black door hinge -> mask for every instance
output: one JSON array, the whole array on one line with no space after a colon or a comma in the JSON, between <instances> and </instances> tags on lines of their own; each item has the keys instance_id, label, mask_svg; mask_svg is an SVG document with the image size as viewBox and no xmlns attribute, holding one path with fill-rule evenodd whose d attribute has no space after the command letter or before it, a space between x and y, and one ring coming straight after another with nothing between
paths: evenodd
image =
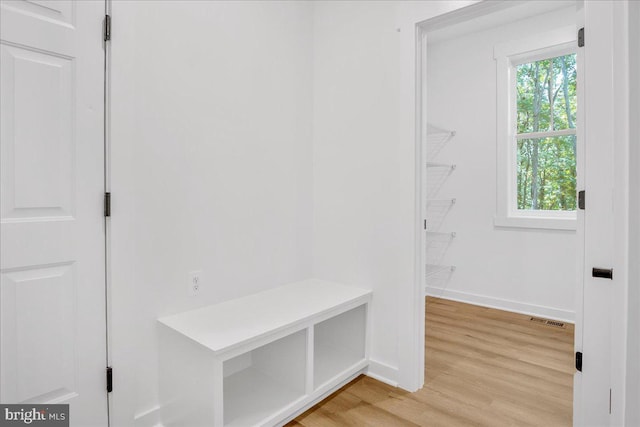
<instances>
[{"instance_id":1,"label":"black door hinge","mask_svg":"<svg viewBox=\"0 0 640 427\"><path fill-rule=\"evenodd\" d=\"M106 384L107 392L109 393L113 391L113 382L112 367L107 367L106 370Z\"/></svg>"},{"instance_id":2,"label":"black door hinge","mask_svg":"<svg viewBox=\"0 0 640 427\"><path fill-rule=\"evenodd\" d=\"M583 190L578 192L578 205L579 209L584 210L585 208L585 191Z\"/></svg>"},{"instance_id":3,"label":"black door hinge","mask_svg":"<svg viewBox=\"0 0 640 427\"><path fill-rule=\"evenodd\" d=\"M582 363L583 357L582 352L576 352L575 357L575 367L577 371L582 372Z\"/></svg>"},{"instance_id":4,"label":"black door hinge","mask_svg":"<svg viewBox=\"0 0 640 427\"><path fill-rule=\"evenodd\" d=\"M104 216L106 217L110 217L111 215L111 196L110 192L106 192L104 195Z\"/></svg>"},{"instance_id":5,"label":"black door hinge","mask_svg":"<svg viewBox=\"0 0 640 427\"><path fill-rule=\"evenodd\" d=\"M427 221L428 220L424 219L423 226L424 230L427 230Z\"/></svg>"},{"instance_id":6,"label":"black door hinge","mask_svg":"<svg viewBox=\"0 0 640 427\"><path fill-rule=\"evenodd\" d=\"M585 43L584 27L582 28L580 28L578 32L578 47L584 47Z\"/></svg>"},{"instance_id":7,"label":"black door hinge","mask_svg":"<svg viewBox=\"0 0 640 427\"><path fill-rule=\"evenodd\" d=\"M110 40L111 38L111 19L110 15L105 15L105 17L103 23L103 39L105 42Z\"/></svg>"}]
</instances>

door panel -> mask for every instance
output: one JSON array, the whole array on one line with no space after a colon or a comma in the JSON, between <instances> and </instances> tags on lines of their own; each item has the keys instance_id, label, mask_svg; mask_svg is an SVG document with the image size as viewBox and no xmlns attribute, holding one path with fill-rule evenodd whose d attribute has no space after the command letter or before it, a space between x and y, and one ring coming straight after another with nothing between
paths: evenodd
<instances>
[{"instance_id":1,"label":"door panel","mask_svg":"<svg viewBox=\"0 0 640 427\"><path fill-rule=\"evenodd\" d=\"M585 36L584 63L585 86L584 90L585 140L585 175L586 207L584 211L585 241L582 338L583 366L581 377L582 396L579 412L574 417L575 425L604 426L610 425L610 414L612 307L613 286L620 286L614 271L613 280L592 277L592 267L614 268L614 212L613 208L614 168L614 135L613 122L614 101L613 58L613 19L611 1L584 1Z\"/></svg>"},{"instance_id":2,"label":"door panel","mask_svg":"<svg viewBox=\"0 0 640 427\"><path fill-rule=\"evenodd\" d=\"M69 59L11 46L0 45L3 98L6 102L5 114L7 126L3 148L2 167L5 172L2 188L2 220L44 217L61 219L61 217L72 218L72 203L75 178L73 123L73 97L72 84L73 62Z\"/></svg>"},{"instance_id":3,"label":"door panel","mask_svg":"<svg viewBox=\"0 0 640 427\"><path fill-rule=\"evenodd\" d=\"M102 197L104 189L103 100L104 61L101 37L101 23L104 13L104 1L0 1L0 103L0 250L0 401L4 403L70 403L72 426L107 426L107 400L105 384L106 351L104 221L102 214Z\"/></svg>"},{"instance_id":4,"label":"door panel","mask_svg":"<svg viewBox=\"0 0 640 427\"><path fill-rule=\"evenodd\" d=\"M12 357L3 361L3 371L11 372L15 377L9 382L12 386L3 397L3 401L22 402L38 402L73 398L78 388L74 370L77 361L75 337L73 333L74 325L77 321L75 313L75 301L76 285L74 265L68 263L55 266L34 267L5 273L3 287L3 320L6 319L3 331L15 332L4 337L3 342ZM46 357L42 357L42 348L47 348Z\"/></svg>"}]
</instances>

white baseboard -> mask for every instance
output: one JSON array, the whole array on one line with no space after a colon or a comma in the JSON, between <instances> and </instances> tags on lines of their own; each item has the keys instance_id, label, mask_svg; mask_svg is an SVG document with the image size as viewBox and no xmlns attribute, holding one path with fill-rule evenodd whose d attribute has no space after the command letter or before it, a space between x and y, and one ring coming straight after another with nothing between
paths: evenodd
<instances>
[{"instance_id":1,"label":"white baseboard","mask_svg":"<svg viewBox=\"0 0 640 427\"><path fill-rule=\"evenodd\" d=\"M140 412L134 416L134 427L163 427L161 420L161 409L159 405L156 405L148 409Z\"/></svg>"},{"instance_id":2,"label":"white baseboard","mask_svg":"<svg viewBox=\"0 0 640 427\"><path fill-rule=\"evenodd\" d=\"M369 366L365 374L370 377L394 387L398 387L398 382L399 372L398 368L373 360L369 360Z\"/></svg>"},{"instance_id":3,"label":"white baseboard","mask_svg":"<svg viewBox=\"0 0 640 427\"><path fill-rule=\"evenodd\" d=\"M426 293L427 295L476 305L540 317L572 323L575 323L575 312L556 308L531 304L523 303L511 300L491 297L453 290L426 286Z\"/></svg>"}]
</instances>

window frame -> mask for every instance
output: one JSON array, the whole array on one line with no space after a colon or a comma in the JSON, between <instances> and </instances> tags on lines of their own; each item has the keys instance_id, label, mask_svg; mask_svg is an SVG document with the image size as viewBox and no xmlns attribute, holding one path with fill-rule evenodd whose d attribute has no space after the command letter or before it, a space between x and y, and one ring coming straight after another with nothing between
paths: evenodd
<instances>
[{"instance_id":1,"label":"window frame","mask_svg":"<svg viewBox=\"0 0 640 427\"><path fill-rule=\"evenodd\" d=\"M494 46L494 56L497 68L497 126L496 131L497 153L497 210L493 225L500 227L509 227L566 230L576 230L577 222L577 211L529 210L517 209L517 106L516 80L517 76L516 67L522 64L565 55L577 53L576 30L574 26L568 26L552 31L538 34L529 38L511 41ZM535 134L539 138L560 133L568 133L564 131L542 131ZM577 121L575 135L579 135Z\"/></svg>"}]
</instances>

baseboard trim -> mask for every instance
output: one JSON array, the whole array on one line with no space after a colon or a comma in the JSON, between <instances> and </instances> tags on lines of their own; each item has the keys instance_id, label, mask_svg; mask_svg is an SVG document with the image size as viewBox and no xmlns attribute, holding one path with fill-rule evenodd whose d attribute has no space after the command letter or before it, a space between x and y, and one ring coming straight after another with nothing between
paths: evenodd
<instances>
[{"instance_id":1,"label":"baseboard trim","mask_svg":"<svg viewBox=\"0 0 640 427\"><path fill-rule=\"evenodd\" d=\"M158 404L148 409L141 411L134 416L134 427L163 427L161 419L161 408Z\"/></svg>"},{"instance_id":2,"label":"baseboard trim","mask_svg":"<svg viewBox=\"0 0 640 427\"><path fill-rule=\"evenodd\" d=\"M373 360L369 360L369 366L365 374L370 377L394 387L398 387L398 382L399 372L398 368L384 363Z\"/></svg>"},{"instance_id":3,"label":"baseboard trim","mask_svg":"<svg viewBox=\"0 0 640 427\"><path fill-rule=\"evenodd\" d=\"M575 312L556 308L525 303L499 298L491 297L453 290L426 286L426 293L427 295L461 302L523 314L546 318L571 323L575 323Z\"/></svg>"}]
</instances>

